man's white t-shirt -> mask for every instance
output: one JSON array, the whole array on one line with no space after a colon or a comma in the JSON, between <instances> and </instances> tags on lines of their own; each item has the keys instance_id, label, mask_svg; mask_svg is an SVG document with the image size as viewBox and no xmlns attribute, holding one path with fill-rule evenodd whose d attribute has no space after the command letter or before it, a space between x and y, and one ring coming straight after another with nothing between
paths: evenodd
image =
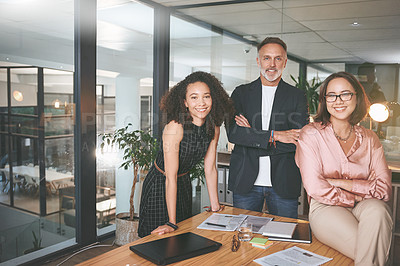
<instances>
[{"instance_id":1,"label":"man's white t-shirt","mask_svg":"<svg viewBox=\"0 0 400 266\"><path fill-rule=\"evenodd\" d=\"M270 121L273 103L277 86L266 86L262 85L262 105L261 112L262 126L262 130L268 130ZM261 186L272 186L271 177L271 165L269 156L263 156L259 158L259 172L256 180L254 185ZM268 142L270 140L264 140Z\"/></svg>"}]
</instances>

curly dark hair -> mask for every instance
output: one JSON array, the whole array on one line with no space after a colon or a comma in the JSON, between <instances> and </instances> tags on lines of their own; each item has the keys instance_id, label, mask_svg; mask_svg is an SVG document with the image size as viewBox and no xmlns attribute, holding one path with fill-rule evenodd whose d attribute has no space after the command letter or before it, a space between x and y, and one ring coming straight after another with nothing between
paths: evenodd
<instances>
[{"instance_id":1,"label":"curly dark hair","mask_svg":"<svg viewBox=\"0 0 400 266\"><path fill-rule=\"evenodd\" d=\"M356 93L357 102L356 107L352 114L350 116L349 121L351 125L355 125L365 118L367 114L370 104L367 97L364 89L358 80L351 73L345 72L338 72L332 74L326 78L322 85L321 85L319 97L319 105L317 113L313 121L320 122L324 125L327 125L330 121L330 114L327 110L327 106L325 97L327 89L329 82L337 78L342 78L349 82L354 89Z\"/></svg>"},{"instance_id":2,"label":"curly dark hair","mask_svg":"<svg viewBox=\"0 0 400 266\"><path fill-rule=\"evenodd\" d=\"M163 96L160 103L160 108L166 115L166 123L174 121L183 125L185 129L190 127L192 124L192 118L184 103L186 96L188 85L198 82L203 82L209 87L212 101L212 107L209 114L207 116L205 121L207 134L210 139L214 138L215 130L215 126L221 126L223 122L228 123L233 119L234 111L233 103L229 96L218 79L213 75L209 73L199 71L190 74L183 80L178 83Z\"/></svg>"}]
</instances>

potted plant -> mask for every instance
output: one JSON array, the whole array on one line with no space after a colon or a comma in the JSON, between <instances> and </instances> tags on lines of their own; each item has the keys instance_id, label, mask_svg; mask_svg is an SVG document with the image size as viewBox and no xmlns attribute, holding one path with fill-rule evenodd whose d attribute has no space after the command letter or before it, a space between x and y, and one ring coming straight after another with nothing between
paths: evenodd
<instances>
[{"instance_id":1,"label":"potted plant","mask_svg":"<svg viewBox=\"0 0 400 266\"><path fill-rule=\"evenodd\" d=\"M138 220L135 216L134 203L134 198L135 190L138 179L139 170L148 170L155 159L158 148L158 144L156 139L152 137L150 133L139 130L132 131L128 129L133 125L129 124L127 126L116 130L114 132L102 134L102 142L100 146L102 150L106 144L112 147L115 145L123 151L123 163L119 166L127 170L129 167L133 167L133 173L134 177L130 195L130 206L129 215L123 214L116 214L116 245L122 245L131 242L138 238L137 231ZM128 228L122 228L124 227L130 227Z\"/></svg>"},{"instance_id":2,"label":"potted plant","mask_svg":"<svg viewBox=\"0 0 400 266\"><path fill-rule=\"evenodd\" d=\"M316 114L316 113L318 109L319 99L319 95L317 90L320 86L322 83L315 77L311 80L311 84L305 79L301 77L299 77L297 81L292 75L290 75L291 79L295 82L295 86L305 91L307 100L309 107L309 111L310 115L312 114Z\"/></svg>"},{"instance_id":3,"label":"potted plant","mask_svg":"<svg viewBox=\"0 0 400 266\"><path fill-rule=\"evenodd\" d=\"M189 172L191 181L197 180L197 184L196 185L197 187L204 183L205 174L204 169L204 159L203 159L192 168Z\"/></svg>"}]
</instances>

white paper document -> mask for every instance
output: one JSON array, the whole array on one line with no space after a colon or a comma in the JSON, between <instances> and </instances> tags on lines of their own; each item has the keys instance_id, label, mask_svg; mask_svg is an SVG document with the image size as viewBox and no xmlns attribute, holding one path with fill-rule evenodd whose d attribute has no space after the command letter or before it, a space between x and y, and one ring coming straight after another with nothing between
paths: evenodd
<instances>
[{"instance_id":1,"label":"white paper document","mask_svg":"<svg viewBox=\"0 0 400 266\"><path fill-rule=\"evenodd\" d=\"M264 236L276 237L291 238L295 229L297 225L297 223L282 222L276 221L271 221L262 227L260 230Z\"/></svg>"},{"instance_id":2,"label":"white paper document","mask_svg":"<svg viewBox=\"0 0 400 266\"><path fill-rule=\"evenodd\" d=\"M241 223L245 220L247 216L243 215L235 215L223 214L213 213L213 214L200 224L197 228L200 229L212 230L225 231L235 231Z\"/></svg>"},{"instance_id":3,"label":"white paper document","mask_svg":"<svg viewBox=\"0 0 400 266\"><path fill-rule=\"evenodd\" d=\"M333 259L331 258L327 258L295 246L288 249L281 251L275 253L261 258L255 259L254 262L264 266L278 265L283 266L299 266L297 265L306 266L316 266L321 265Z\"/></svg>"}]
</instances>

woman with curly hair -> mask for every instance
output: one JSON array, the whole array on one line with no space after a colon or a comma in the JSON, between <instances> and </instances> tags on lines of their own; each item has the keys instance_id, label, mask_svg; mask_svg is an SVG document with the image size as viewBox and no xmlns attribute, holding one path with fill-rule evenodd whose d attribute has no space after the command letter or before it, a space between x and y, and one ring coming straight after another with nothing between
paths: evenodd
<instances>
[{"instance_id":1,"label":"woman with curly hair","mask_svg":"<svg viewBox=\"0 0 400 266\"><path fill-rule=\"evenodd\" d=\"M204 158L204 168L206 180L212 211L218 211L222 208L218 201L217 186L216 154L221 124L231 120L234 112L232 103L228 95L217 78L206 72L194 72L176 85L162 98L160 106L161 110L166 113L167 120L162 135L162 148L159 152L155 161L144 181L140 206L138 235L142 237L151 234L162 234L171 232L178 229L177 223L192 216L192 191L189 170Z\"/></svg>"}]
</instances>

